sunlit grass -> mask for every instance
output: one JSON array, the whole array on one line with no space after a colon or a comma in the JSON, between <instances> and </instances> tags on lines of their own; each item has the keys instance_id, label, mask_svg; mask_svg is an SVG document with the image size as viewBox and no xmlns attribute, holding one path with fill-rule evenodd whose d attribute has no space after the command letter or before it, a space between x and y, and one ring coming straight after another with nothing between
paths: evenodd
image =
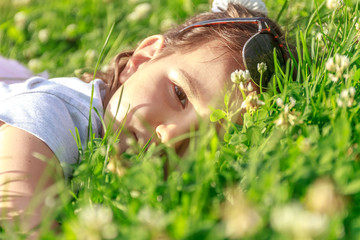
<instances>
[{"instance_id":1,"label":"sunlit grass","mask_svg":"<svg viewBox=\"0 0 360 240\"><path fill-rule=\"evenodd\" d=\"M358 116L360 99L358 92L360 76L359 63L359 16L358 7L349 1L335 9L328 9L326 2L298 1L266 1L271 18L275 18L290 31L288 35L297 47L299 58L297 65L298 74L293 79L290 67L277 75L281 85L279 93L272 89L259 95L259 100L265 103L255 111L245 113L242 127L223 121L224 133L220 138L211 125L202 124L191 140L188 153L180 158L170 147L151 145L146 152L138 154L141 149L137 145L121 156L116 155L116 142L111 134L102 139L94 139L89 148L81 152L81 164L74 167L74 176L56 200L47 200L52 208L39 228L41 236L48 239L234 239L360 239L360 210L358 203L360 199L360 167L359 163L360 125ZM102 67L119 51L133 46L145 36L161 32L172 22L178 22L195 12L208 9L207 1L103 1L87 0L58 2L37 0L15 7L7 3L0 3L0 32L0 54L17 59L38 71L48 70L52 77L74 75L77 69L93 70L110 28L115 23L113 32L104 50L105 58L102 62ZM150 3L151 9L133 23L126 18L139 4ZM3 226L0 238L13 239L20 236L12 226ZM212 120L216 121L225 116L232 116L224 107L217 116L213 115ZM48 229L48 223L55 220L60 223L59 232ZM30 61L35 59L39 65L31 66ZM284 5L288 6L279 14ZM24 22L15 22L23 18Z\"/></svg>"}]
</instances>

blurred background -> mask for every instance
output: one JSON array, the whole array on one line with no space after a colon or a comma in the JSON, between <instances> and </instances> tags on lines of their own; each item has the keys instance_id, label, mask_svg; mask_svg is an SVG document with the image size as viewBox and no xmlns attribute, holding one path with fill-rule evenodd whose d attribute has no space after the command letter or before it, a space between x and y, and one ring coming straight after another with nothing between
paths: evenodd
<instances>
[{"instance_id":1,"label":"blurred background","mask_svg":"<svg viewBox=\"0 0 360 240\"><path fill-rule=\"evenodd\" d=\"M176 170L164 181L163 175L164 155L158 155L155 146L142 154L128 153L132 168L107 164L103 142L97 139L95 153L85 151L81 156L82 160L68 189L62 191L63 201L49 216L41 225L45 239L237 239L241 238L254 239L360 239L360 121L358 116L360 109L358 90L360 86L360 24L357 0L264 0L271 18L279 22L289 38L295 38L300 59L297 79L285 79L283 89L273 95L267 92L260 94L260 99L266 103L254 115L245 113L243 125L229 130L222 140L204 125L199 131L200 138L191 147L188 156L181 158L171 151L166 150L170 164ZM146 36L163 32L196 13L210 11L211 0L0 0L0 56L16 59L36 73L47 71L51 77L76 76L85 71L93 71L110 29L114 25L100 68L104 69L117 52L134 48ZM55 218L61 225L63 234L50 232L47 224ZM3 231L0 225L0 239L23 239L14 237L14 229ZM340 74L336 79L332 78L335 72ZM49 198L51 205L55 200Z\"/></svg>"},{"instance_id":2,"label":"blurred background","mask_svg":"<svg viewBox=\"0 0 360 240\"><path fill-rule=\"evenodd\" d=\"M200 12L209 11L212 0L79 0L75 1L71 0L54 1L50 0L0 0L0 55L18 60L29 67L33 72L37 73L48 70L50 77L74 75L94 68L99 55L112 24L115 26L106 49L102 67L106 67L106 63L120 51L135 47L140 40L149 35L163 32L175 24L180 23L188 17ZM294 28L301 19L304 23L309 14L309 9L313 7L312 1L296 1L274 0L265 2L269 10L269 16L277 20L287 29Z\"/></svg>"}]
</instances>

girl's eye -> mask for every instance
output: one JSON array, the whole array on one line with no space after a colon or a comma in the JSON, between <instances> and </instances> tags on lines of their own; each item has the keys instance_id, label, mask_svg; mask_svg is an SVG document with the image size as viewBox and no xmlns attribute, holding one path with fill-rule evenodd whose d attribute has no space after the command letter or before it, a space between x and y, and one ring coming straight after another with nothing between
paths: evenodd
<instances>
[{"instance_id":1,"label":"girl's eye","mask_svg":"<svg viewBox=\"0 0 360 240\"><path fill-rule=\"evenodd\" d=\"M188 100L186 95L183 90L183 89L176 85L174 85L174 89L175 93L179 100L184 110L185 106L186 107Z\"/></svg>"}]
</instances>

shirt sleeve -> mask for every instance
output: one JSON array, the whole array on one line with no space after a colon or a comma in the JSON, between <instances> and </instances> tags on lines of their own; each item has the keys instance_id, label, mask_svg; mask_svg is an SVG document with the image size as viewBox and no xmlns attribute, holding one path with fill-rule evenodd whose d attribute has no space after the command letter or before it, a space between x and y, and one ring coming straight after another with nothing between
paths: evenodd
<instances>
[{"instance_id":1,"label":"shirt sleeve","mask_svg":"<svg viewBox=\"0 0 360 240\"><path fill-rule=\"evenodd\" d=\"M71 174L71 169L68 164L75 164L78 160L78 150L76 142L73 136L75 136L75 125L67 107L63 100L56 96L49 93L38 92L34 93L24 93L12 96L1 102L0 111L0 120L10 125L26 131L37 137L45 143L55 154L63 168L65 177L69 177Z\"/></svg>"}]
</instances>

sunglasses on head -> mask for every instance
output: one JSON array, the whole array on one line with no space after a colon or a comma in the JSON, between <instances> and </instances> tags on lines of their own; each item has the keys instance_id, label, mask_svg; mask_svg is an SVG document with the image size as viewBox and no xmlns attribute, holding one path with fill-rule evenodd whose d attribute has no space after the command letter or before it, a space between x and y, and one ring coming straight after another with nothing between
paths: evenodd
<instances>
[{"instance_id":1,"label":"sunglasses on head","mask_svg":"<svg viewBox=\"0 0 360 240\"><path fill-rule=\"evenodd\" d=\"M281 42L278 34L274 31L263 17L255 17L253 18L229 18L215 19L197 22L184 28L179 32L184 32L190 29L194 28L218 25L247 24L254 24L258 25L258 29L256 33L247 40L243 48L242 55L243 62L251 77L255 84L260 85L261 74L258 70L258 63L265 63L268 69L262 74L261 87L266 87L275 71L274 54L274 49L276 50L277 62L283 69L287 58L285 53L284 46Z\"/></svg>"}]
</instances>

